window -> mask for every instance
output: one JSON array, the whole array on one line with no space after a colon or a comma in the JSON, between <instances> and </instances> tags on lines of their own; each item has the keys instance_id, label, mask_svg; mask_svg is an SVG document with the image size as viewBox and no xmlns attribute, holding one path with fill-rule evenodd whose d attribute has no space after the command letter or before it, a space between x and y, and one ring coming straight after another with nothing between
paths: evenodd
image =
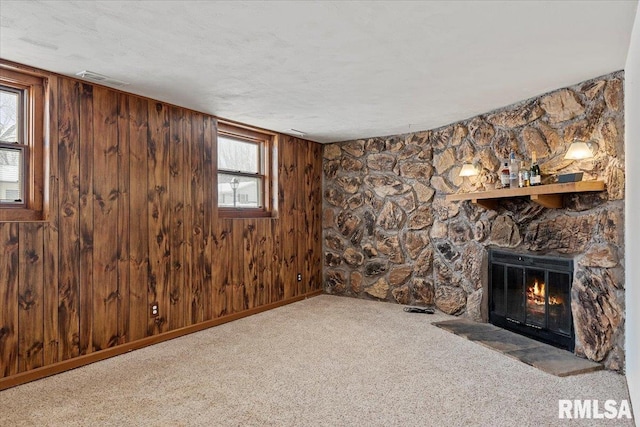
<instances>
[{"instance_id":1,"label":"window","mask_svg":"<svg viewBox=\"0 0 640 427\"><path fill-rule=\"evenodd\" d=\"M271 209L271 177L270 164L273 135L234 125L221 122L219 126L217 142L218 190L218 204L221 216L269 216Z\"/></svg>"},{"instance_id":2,"label":"window","mask_svg":"<svg viewBox=\"0 0 640 427\"><path fill-rule=\"evenodd\" d=\"M29 70L23 70L8 64L3 61L0 65L0 220L38 220L43 218L44 190L45 192L43 153L45 143L44 139L45 79Z\"/></svg>"},{"instance_id":3,"label":"window","mask_svg":"<svg viewBox=\"0 0 640 427\"><path fill-rule=\"evenodd\" d=\"M27 89L18 89L7 86L0 86L0 204L21 207L25 207L25 163L26 153L28 148L24 140L24 112L23 107L27 93Z\"/></svg>"}]
</instances>

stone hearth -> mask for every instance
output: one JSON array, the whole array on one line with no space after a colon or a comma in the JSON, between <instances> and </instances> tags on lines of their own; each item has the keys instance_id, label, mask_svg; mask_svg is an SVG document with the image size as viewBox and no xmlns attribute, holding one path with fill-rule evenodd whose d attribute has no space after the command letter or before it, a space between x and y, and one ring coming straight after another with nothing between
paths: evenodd
<instances>
[{"instance_id":1,"label":"stone hearth","mask_svg":"<svg viewBox=\"0 0 640 427\"><path fill-rule=\"evenodd\" d=\"M463 316L476 321L486 321L487 251L489 247L506 248L519 252L541 255L560 254L574 259L574 277L571 294L577 354L616 370L624 370L624 271L621 262L624 258L623 224L624 200L624 144L623 73L617 72L434 130L325 145L324 153L324 236L325 290L330 293L395 302L402 304L434 305L443 312ZM500 163L512 150L528 160L532 151L536 151L543 173L549 177L562 173L582 171L585 180L598 179L605 181L608 190L601 192L566 195L564 209L547 209L523 199L504 200L496 210L488 210L467 202L445 202L445 195L450 193L489 190L497 186ZM563 160L564 154L574 138L593 141L594 159L577 162ZM478 177L462 178L457 175L463 162L477 161L483 171Z\"/></svg>"}]
</instances>

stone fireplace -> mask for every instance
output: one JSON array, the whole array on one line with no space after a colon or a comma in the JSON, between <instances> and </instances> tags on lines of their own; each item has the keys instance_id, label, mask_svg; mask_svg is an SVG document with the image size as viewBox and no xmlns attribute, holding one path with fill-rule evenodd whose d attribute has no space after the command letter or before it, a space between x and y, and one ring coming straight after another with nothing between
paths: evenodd
<instances>
[{"instance_id":1,"label":"stone fireplace","mask_svg":"<svg viewBox=\"0 0 640 427\"><path fill-rule=\"evenodd\" d=\"M570 288L570 303L574 336L572 342L575 354L604 364L608 369L623 371L624 367L624 182L624 139L623 72L616 72L433 130L324 145L323 220L324 280L327 293L414 305L433 305L443 312L485 322L489 320L489 252L495 250L543 257L572 260L573 270ZM606 191L565 195L561 209L548 209L524 198L504 199L491 210L466 201L447 202L445 196L452 193L490 190L496 186L501 162L513 149L519 158L529 159L531 151L536 151L546 184L560 173L583 172L583 180L603 180L606 185ZM575 138L593 142L594 159L582 161L563 160L568 146ZM460 166L467 162L475 162L481 170L479 177L459 177Z\"/></svg>"},{"instance_id":2,"label":"stone fireplace","mask_svg":"<svg viewBox=\"0 0 640 427\"><path fill-rule=\"evenodd\" d=\"M573 260L569 258L553 257L542 257L491 249L489 253L488 290L489 297L488 314L490 323L570 351L574 351L575 343L571 305L571 287L573 279Z\"/></svg>"}]
</instances>

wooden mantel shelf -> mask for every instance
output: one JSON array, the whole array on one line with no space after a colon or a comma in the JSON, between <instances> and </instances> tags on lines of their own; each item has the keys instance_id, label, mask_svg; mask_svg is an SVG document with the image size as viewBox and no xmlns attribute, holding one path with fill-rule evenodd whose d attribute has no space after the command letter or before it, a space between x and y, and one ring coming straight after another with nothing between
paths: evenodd
<instances>
[{"instance_id":1,"label":"wooden mantel shelf","mask_svg":"<svg viewBox=\"0 0 640 427\"><path fill-rule=\"evenodd\" d=\"M604 191L605 185L603 181L580 181L568 183L540 185L513 189L509 188L480 192L452 194L446 196L446 201L460 201L469 200L488 209L495 209L498 199L500 199L529 196L531 200L547 208L559 208L563 207L563 202L562 195L568 193L591 192Z\"/></svg>"}]
</instances>

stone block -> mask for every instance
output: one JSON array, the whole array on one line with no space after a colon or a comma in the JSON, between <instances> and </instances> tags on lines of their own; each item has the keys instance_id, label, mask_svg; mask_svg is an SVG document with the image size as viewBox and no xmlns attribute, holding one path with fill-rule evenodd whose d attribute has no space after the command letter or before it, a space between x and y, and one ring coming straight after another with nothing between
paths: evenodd
<instances>
[{"instance_id":1,"label":"stone block","mask_svg":"<svg viewBox=\"0 0 640 427\"><path fill-rule=\"evenodd\" d=\"M390 154L382 153L378 153L376 154L369 154L367 157L367 166L370 170L383 171L392 171L396 163L396 158Z\"/></svg>"},{"instance_id":2,"label":"stone block","mask_svg":"<svg viewBox=\"0 0 640 427\"><path fill-rule=\"evenodd\" d=\"M364 153L364 148L365 140L358 140L342 143L341 147L344 152L347 153L356 158L361 157Z\"/></svg>"},{"instance_id":3,"label":"stone block","mask_svg":"<svg viewBox=\"0 0 640 427\"><path fill-rule=\"evenodd\" d=\"M389 281L390 285L396 287L402 285L406 283L410 277L413 271L413 267L405 265L392 268L389 274Z\"/></svg>"},{"instance_id":4,"label":"stone block","mask_svg":"<svg viewBox=\"0 0 640 427\"><path fill-rule=\"evenodd\" d=\"M492 125L488 123L479 117L475 117L469 124L468 127L470 135L477 145L482 146L486 146L490 145L495 134L495 130Z\"/></svg>"},{"instance_id":5,"label":"stone block","mask_svg":"<svg viewBox=\"0 0 640 427\"><path fill-rule=\"evenodd\" d=\"M390 289L389 285L385 278L379 278L373 285L366 288L365 291L368 294L376 298L383 300L387 299L389 289Z\"/></svg>"},{"instance_id":6,"label":"stone block","mask_svg":"<svg viewBox=\"0 0 640 427\"><path fill-rule=\"evenodd\" d=\"M435 292L434 287L432 282L427 279L419 278L414 278L412 282L412 292L413 298L417 305L422 305L429 306L434 304L435 296Z\"/></svg>"},{"instance_id":7,"label":"stone block","mask_svg":"<svg viewBox=\"0 0 640 427\"><path fill-rule=\"evenodd\" d=\"M392 294L397 303L407 305L410 303L411 295L411 291L408 285L404 285L399 287L392 290Z\"/></svg>"},{"instance_id":8,"label":"stone block","mask_svg":"<svg viewBox=\"0 0 640 427\"><path fill-rule=\"evenodd\" d=\"M574 92L569 89L563 89L552 93L542 98L540 102L541 107L545 110L548 119L550 123L558 123L572 119L584 113L584 107Z\"/></svg>"},{"instance_id":9,"label":"stone block","mask_svg":"<svg viewBox=\"0 0 640 427\"><path fill-rule=\"evenodd\" d=\"M623 85L621 80L617 78L607 81L604 91L604 97L607 107L612 111L616 112L622 110L623 106Z\"/></svg>"},{"instance_id":10,"label":"stone block","mask_svg":"<svg viewBox=\"0 0 640 427\"><path fill-rule=\"evenodd\" d=\"M458 314L463 311L466 305L467 296L463 289L457 287L445 286L438 286L435 291L435 303L437 308L447 314L453 315L454 314Z\"/></svg>"},{"instance_id":11,"label":"stone block","mask_svg":"<svg viewBox=\"0 0 640 427\"><path fill-rule=\"evenodd\" d=\"M342 154L341 148L340 148L339 144L325 144L323 147L323 155L324 159L331 160L339 159Z\"/></svg>"},{"instance_id":12,"label":"stone block","mask_svg":"<svg viewBox=\"0 0 640 427\"><path fill-rule=\"evenodd\" d=\"M433 218L431 212L431 210L428 205L422 205L417 208L413 214L411 214L407 222L407 228L410 230L420 230L425 228L433 224Z\"/></svg>"},{"instance_id":13,"label":"stone block","mask_svg":"<svg viewBox=\"0 0 640 427\"><path fill-rule=\"evenodd\" d=\"M544 112L538 104L537 100L534 100L518 108L509 108L496 114L492 114L487 117L487 122L488 122L494 125L506 128L514 128L523 126L536 120L542 116Z\"/></svg>"},{"instance_id":14,"label":"stone block","mask_svg":"<svg viewBox=\"0 0 640 427\"><path fill-rule=\"evenodd\" d=\"M388 200L384 205L377 218L376 225L381 227L387 230L396 229L400 229L404 223L406 216L403 210L396 204Z\"/></svg>"},{"instance_id":15,"label":"stone block","mask_svg":"<svg viewBox=\"0 0 640 427\"><path fill-rule=\"evenodd\" d=\"M495 245L503 247L517 247L522 241L522 239L518 228L512 218L507 215L499 215L493 222L491 229L490 240Z\"/></svg>"}]
</instances>

